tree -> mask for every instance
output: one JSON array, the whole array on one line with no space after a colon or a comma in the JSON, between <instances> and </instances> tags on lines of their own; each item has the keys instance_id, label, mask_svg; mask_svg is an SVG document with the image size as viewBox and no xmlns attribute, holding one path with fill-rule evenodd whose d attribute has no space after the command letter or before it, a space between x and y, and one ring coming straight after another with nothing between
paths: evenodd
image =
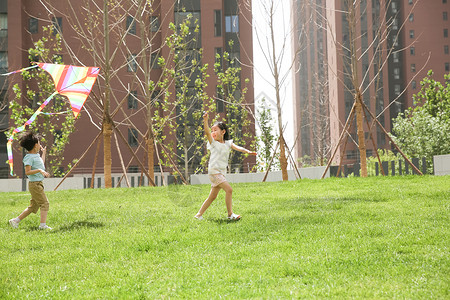
<instances>
[{"instance_id":1,"label":"tree","mask_svg":"<svg viewBox=\"0 0 450 300\"><path fill-rule=\"evenodd\" d=\"M421 89L417 94L413 96L415 106L398 115L393 121L392 138L403 150L409 157L426 157L428 166L433 166L433 155L450 154L450 74L444 75L444 84L437 81L432 78L433 72L429 71L427 76L421 82Z\"/></svg>"},{"instance_id":2,"label":"tree","mask_svg":"<svg viewBox=\"0 0 450 300\"><path fill-rule=\"evenodd\" d=\"M265 172L269 168L269 164L273 155L274 144L278 138L276 134L273 133L274 121L272 117L270 108L267 107L265 98L263 98L259 107L257 110L257 122L261 131L261 134L258 138L257 149L258 147L258 155L257 157L261 164L265 165L263 169Z\"/></svg>"},{"instance_id":3,"label":"tree","mask_svg":"<svg viewBox=\"0 0 450 300\"><path fill-rule=\"evenodd\" d=\"M267 23L263 25L268 28L268 33L264 36L255 29L257 42L263 53L265 61L271 72L270 76L264 76L268 84L273 87L275 93L275 97L277 105L277 120L280 150L279 158L282 175L282 180L288 180L287 165L286 146L284 130L284 125L282 115L282 92L285 88L287 79L291 76L291 72L294 65L294 61L291 57L295 57L297 53L291 56L287 64L287 70L283 69L283 66L286 62L286 55L289 49L287 41L289 41L292 30L286 30L286 24L278 19L276 15L279 10L283 11L283 1L265 0L259 3L264 19ZM281 43L275 38L281 35ZM293 28L297 27L294 24Z\"/></svg>"},{"instance_id":4,"label":"tree","mask_svg":"<svg viewBox=\"0 0 450 300\"><path fill-rule=\"evenodd\" d=\"M48 171L52 176L59 176L64 175L64 171L60 168L63 157L64 150L69 142L69 136L74 130L74 118L70 109L70 105L65 97L55 95L51 101L46 107L50 113L40 114L37 120L29 125L29 129L36 131L41 135L41 140L43 145L48 147L46 163ZM23 91L17 83L13 88L15 95L15 99L10 102L11 118L13 121L13 126L7 133L7 138L11 135L14 128L22 126L37 109L55 90L54 82L50 75L41 69L36 68L22 72L22 77L25 83L25 87ZM51 27L43 27L44 36L34 43L34 47L29 49L28 52L30 61L36 61L58 63L63 63L60 56L56 55L61 51L61 38L59 34L53 35Z\"/></svg>"}]
</instances>

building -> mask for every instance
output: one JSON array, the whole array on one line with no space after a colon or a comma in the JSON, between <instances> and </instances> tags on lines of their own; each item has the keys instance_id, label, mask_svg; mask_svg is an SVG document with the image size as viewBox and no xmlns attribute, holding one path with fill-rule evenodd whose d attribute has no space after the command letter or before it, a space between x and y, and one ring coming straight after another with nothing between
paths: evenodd
<instances>
[{"instance_id":1,"label":"building","mask_svg":"<svg viewBox=\"0 0 450 300\"><path fill-rule=\"evenodd\" d=\"M294 74L294 111L295 129L298 139L296 150L297 157L310 156L316 163L325 156L330 157L330 150L335 148L354 101L355 82L361 87L363 101L388 132L391 130L391 120L407 108L413 105L412 95L420 91L420 82L431 68L434 72L436 80L443 80L443 75L449 72L449 60L448 13L450 6L446 0L431 1L409 0L394 0L386 1L364 0L355 2L344 0L320 0L316 1L292 0L293 15L299 20L295 25L296 31L293 48L296 54L296 64L298 72ZM357 142L356 125L353 121L350 131L352 137L346 145L341 144L334 159L335 162L353 163L359 161L359 151L352 139ZM371 132L377 148L391 149L387 138L379 127L372 127ZM374 148L369 139L368 126L364 125L366 138L367 156L374 155Z\"/></svg>"},{"instance_id":2,"label":"building","mask_svg":"<svg viewBox=\"0 0 450 300\"><path fill-rule=\"evenodd\" d=\"M229 53L234 66L241 66L240 83L249 78L244 102L253 103L252 37L251 9L244 0L222 0L136 1L121 1L108 12L110 42L109 46L111 77L109 89L105 84L106 64L104 18L100 7L96 7L93 1L81 1L76 5L71 1L59 1L0 0L0 23L3 42L0 51L0 69L5 70L17 70L29 65L30 60L26 51L43 35L42 26L51 25L55 33L62 34L64 42L60 53L55 53L65 64L99 66L103 69L85 105L86 109L75 123L75 131L70 137L70 143L64 153L65 160L61 166L62 171L66 171L73 159L78 159L96 138L107 106L118 129L127 140L127 145L117 136L111 140L112 173L142 172L138 158L145 166L153 155L155 173L162 168L167 171L172 170L171 164L166 157L167 166L158 164L158 157L162 157L161 146L173 154L171 158L185 175L193 173L199 166L204 149L194 152L190 149L185 151L179 146L183 139L199 145L204 141L183 134L190 134L202 120L193 118L195 112L201 112L202 102L195 94L195 76L199 75L197 71L191 73L191 78L185 86L178 82L166 85L164 90L158 86L159 80L165 76L159 62L162 57L170 66L173 55L165 40L174 32L169 29L170 22L178 26L189 18L189 41L177 54L183 53L184 67L189 68L196 60L202 65L209 64L206 94L216 102L216 112L225 118L227 114L227 105L217 91L217 76L213 69L217 54ZM97 173L103 173L103 151L96 151L96 143L79 164L74 172L91 174L94 165ZM163 145L157 145L154 154L148 154L146 143L149 137L149 128L155 128L165 119L173 124L172 129L166 128L162 131L155 133L165 137ZM14 97L11 87L15 83L22 85L20 76L8 77L1 94L4 104ZM189 118L182 119L179 106L174 104L181 89L189 102ZM6 105L0 113L0 125L3 131L9 126L8 109ZM1 158L6 162L6 137L2 135L0 142ZM15 152L15 173L21 177L20 151ZM246 171L246 166L254 163L254 158L248 158L240 164L241 171ZM157 86L150 91L147 85L151 80ZM106 93L110 93L110 105L105 104ZM1 177L6 177L7 165L2 168ZM254 124L244 130L254 132ZM189 128L178 125L185 121ZM80 32L88 38L80 40ZM239 83L237 94L244 85ZM136 156L131 153L129 145ZM202 56L198 55L202 48Z\"/></svg>"}]
</instances>

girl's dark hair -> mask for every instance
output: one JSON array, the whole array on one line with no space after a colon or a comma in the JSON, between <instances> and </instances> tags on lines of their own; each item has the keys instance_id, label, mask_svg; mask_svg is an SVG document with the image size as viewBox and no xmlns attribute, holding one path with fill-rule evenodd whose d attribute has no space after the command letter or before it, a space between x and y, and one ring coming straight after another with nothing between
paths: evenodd
<instances>
[{"instance_id":1,"label":"girl's dark hair","mask_svg":"<svg viewBox=\"0 0 450 300\"><path fill-rule=\"evenodd\" d=\"M227 125L223 122L217 122L212 126L216 126L219 127L220 130L225 130L224 139L225 140L230 140L229 130L228 129Z\"/></svg>"},{"instance_id":2,"label":"girl's dark hair","mask_svg":"<svg viewBox=\"0 0 450 300\"><path fill-rule=\"evenodd\" d=\"M35 134L31 131L26 131L19 137L19 141L20 145L28 151L31 151L39 141L39 138L37 134Z\"/></svg>"}]
</instances>

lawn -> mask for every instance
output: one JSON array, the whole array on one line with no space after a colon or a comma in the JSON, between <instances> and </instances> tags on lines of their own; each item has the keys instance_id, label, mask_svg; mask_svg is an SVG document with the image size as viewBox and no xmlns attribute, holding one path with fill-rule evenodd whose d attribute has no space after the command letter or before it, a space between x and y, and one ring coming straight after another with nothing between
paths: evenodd
<instances>
[{"instance_id":1,"label":"lawn","mask_svg":"<svg viewBox=\"0 0 450 300\"><path fill-rule=\"evenodd\" d=\"M151 188L77 190L48 192L50 207L48 225L54 228L51 232L38 231L39 215L33 215L21 222L19 230L10 228L7 221L16 216L27 206L29 197L27 193L2 193L0 201L0 256L0 299L134 299L187 298L191 299L244 298L284 299L299 298L450 299L449 227L450 205L450 176L407 176L402 177L338 178L271 183L233 184L234 212L243 215L238 222L227 222L223 191L207 211L202 222L192 218L209 192L209 186L175 186Z\"/></svg>"}]
</instances>

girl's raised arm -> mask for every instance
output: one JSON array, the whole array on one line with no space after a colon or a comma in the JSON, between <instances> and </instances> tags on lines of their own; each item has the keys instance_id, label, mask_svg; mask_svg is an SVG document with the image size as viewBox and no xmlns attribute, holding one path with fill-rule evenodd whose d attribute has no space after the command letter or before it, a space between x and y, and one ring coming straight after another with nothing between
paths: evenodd
<instances>
[{"instance_id":1,"label":"girl's raised arm","mask_svg":"<svg viewBox=\"0 0 450 300\"><path fill-rule=\"evenodd\" d=\"M204 112L203 119L204 124L204 128L205 134L210 144L212 144L213 139L211 133L208 122L209 121L209 117L208 112Z\"/></svg>"}]
</instances>

